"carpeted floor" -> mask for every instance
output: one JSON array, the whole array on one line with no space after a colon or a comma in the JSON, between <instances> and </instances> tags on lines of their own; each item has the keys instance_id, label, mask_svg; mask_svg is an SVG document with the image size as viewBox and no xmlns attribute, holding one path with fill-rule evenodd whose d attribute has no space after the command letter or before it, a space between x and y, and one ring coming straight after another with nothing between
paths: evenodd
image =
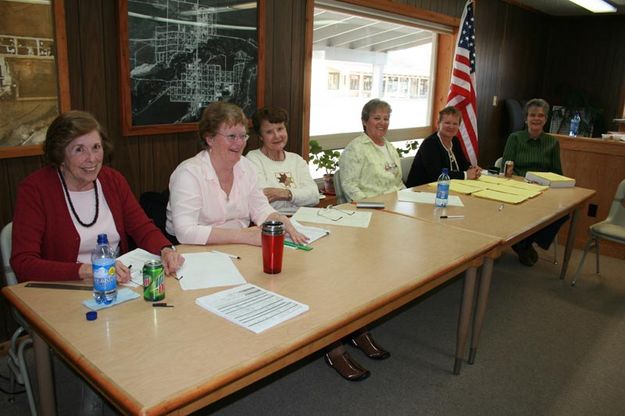
<instances>
[{"instance_id":1,"label":"carpeted floor","mask_svg":"<svg viewBox=\"0 0 625 416\"><path fill-rule=\"evenodd\" d=\"M541 259L532 269L520 265L511 251L496 261L488 309L475 365L465 364L459 377L452 374L456 324L462 281L456 280L370 327L377 341L392 352L391 359L379 362L368 360L362 353L349 347L352 356L372 372L371 378L359 383L346 382L324 363L320 352L240 392L196 413L200 415L326 415L330 414L389 415L544 415L573 416L625 414L625 367L622 363L625 352L625 284L624 261L605 257L601 259L602 275L594 275L594 259L589 257L577 287L573 288L557 278L560 266ZM63 364L56 362L60 415L88 413L80 400L82 385ZM1 394L0 416L28 414L24 394L16 396L16 403L7 403L7 395ZM575 271L580 253L575 251L569 268L570 276ZM104 406L91 414L112 414L111 410ZM2 359L0 373L6 375L6 365ZM157 382L166 382L166 377L159 377ZM8 382L2 381L2 387L6 389Z\"/></svg>"}]
</instances>

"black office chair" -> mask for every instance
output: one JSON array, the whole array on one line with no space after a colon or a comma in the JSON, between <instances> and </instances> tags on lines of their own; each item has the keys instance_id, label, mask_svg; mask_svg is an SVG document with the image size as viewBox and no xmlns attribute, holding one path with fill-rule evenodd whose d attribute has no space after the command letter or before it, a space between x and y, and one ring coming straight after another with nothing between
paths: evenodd
<instances>
[{"instance_id":1,"label":"black office chair","mask_svg":"<svg viewBox=\"0 0 625 416\"><path fill-rule=\"evenodd\" d=\"M525 120L523 108L526 102L515 99L509 98L504 100L505 115L504 122L502 124L504 132L504 141L512 133L516 131L523 130L525 127Z\"/></svg>"},{"instance_id":2,"label":"black office chair","mask_svg":"<svg viewBox=\"0 0 625 416\"><path fill-rule=\"evenodd\" d=\"M147 216L153 220L155 224L170 241L174 244L178 244L177 238L167 233L166 228L166 210L169 198L169 189L162 192L148 191L141 194L139 200L140 204Z\"/></svg>"}]
</instances>

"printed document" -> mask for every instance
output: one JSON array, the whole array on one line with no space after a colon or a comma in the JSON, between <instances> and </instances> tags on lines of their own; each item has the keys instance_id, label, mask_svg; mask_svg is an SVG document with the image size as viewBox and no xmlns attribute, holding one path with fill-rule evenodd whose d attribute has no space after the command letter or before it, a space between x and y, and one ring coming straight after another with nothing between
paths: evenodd
<instances>
[{"instance_id":1,"label":"printed document","mask_svg":"<svg viewBox=\"0 0 625 416\"><path fill-rule=\"evenodd\" d=\"M308 306L251 284L241 286L195 299L198 305L218 315L255 333L259 333L276 325L310 310Z\"/></svg>"}]
</instances>

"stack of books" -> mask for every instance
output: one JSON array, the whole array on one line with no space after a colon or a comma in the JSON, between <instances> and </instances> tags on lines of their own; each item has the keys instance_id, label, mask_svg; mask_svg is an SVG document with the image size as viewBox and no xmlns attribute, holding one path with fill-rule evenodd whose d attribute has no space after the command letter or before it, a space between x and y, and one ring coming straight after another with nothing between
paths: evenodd
<instances>
[{"instance_id":1,"label":"stack of books","mask_svg":"<svg viewBox=\"0 0 625 416\"><path fill-rule=\"evenodd\" d=\"M525 176L526 180L533 182L553 188L557 188L574 187L576 182L575 178L570 178L565 176L550 172L536 172L528 171Z\"/></svg>"}]
</instances>

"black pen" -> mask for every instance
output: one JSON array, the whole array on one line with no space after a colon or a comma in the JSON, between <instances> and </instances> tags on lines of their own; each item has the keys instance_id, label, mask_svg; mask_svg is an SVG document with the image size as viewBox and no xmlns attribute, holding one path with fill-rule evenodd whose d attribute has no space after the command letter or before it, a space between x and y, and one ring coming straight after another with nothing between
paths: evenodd
<instances>
[{"instance_id":1,"label":"black pen","mask_svg":"<svg viewBox=\"0 0 625 416\"><path fill-rule=\"evenodd\" d=\"M174 278L179 281L180 280L185 276L181 276L179 277L175 276Z\"/></svg>"},{"instance_id":2,"label":"black pen","mask_svg":"<svg viewBox=\"0 0 625 416\"><path fill-rule=\"evenodd\" d=\"M152 306L155 307L174 307L174 305L169 305L166 303L153 303Z\"/></svg>"}]
</instances>

